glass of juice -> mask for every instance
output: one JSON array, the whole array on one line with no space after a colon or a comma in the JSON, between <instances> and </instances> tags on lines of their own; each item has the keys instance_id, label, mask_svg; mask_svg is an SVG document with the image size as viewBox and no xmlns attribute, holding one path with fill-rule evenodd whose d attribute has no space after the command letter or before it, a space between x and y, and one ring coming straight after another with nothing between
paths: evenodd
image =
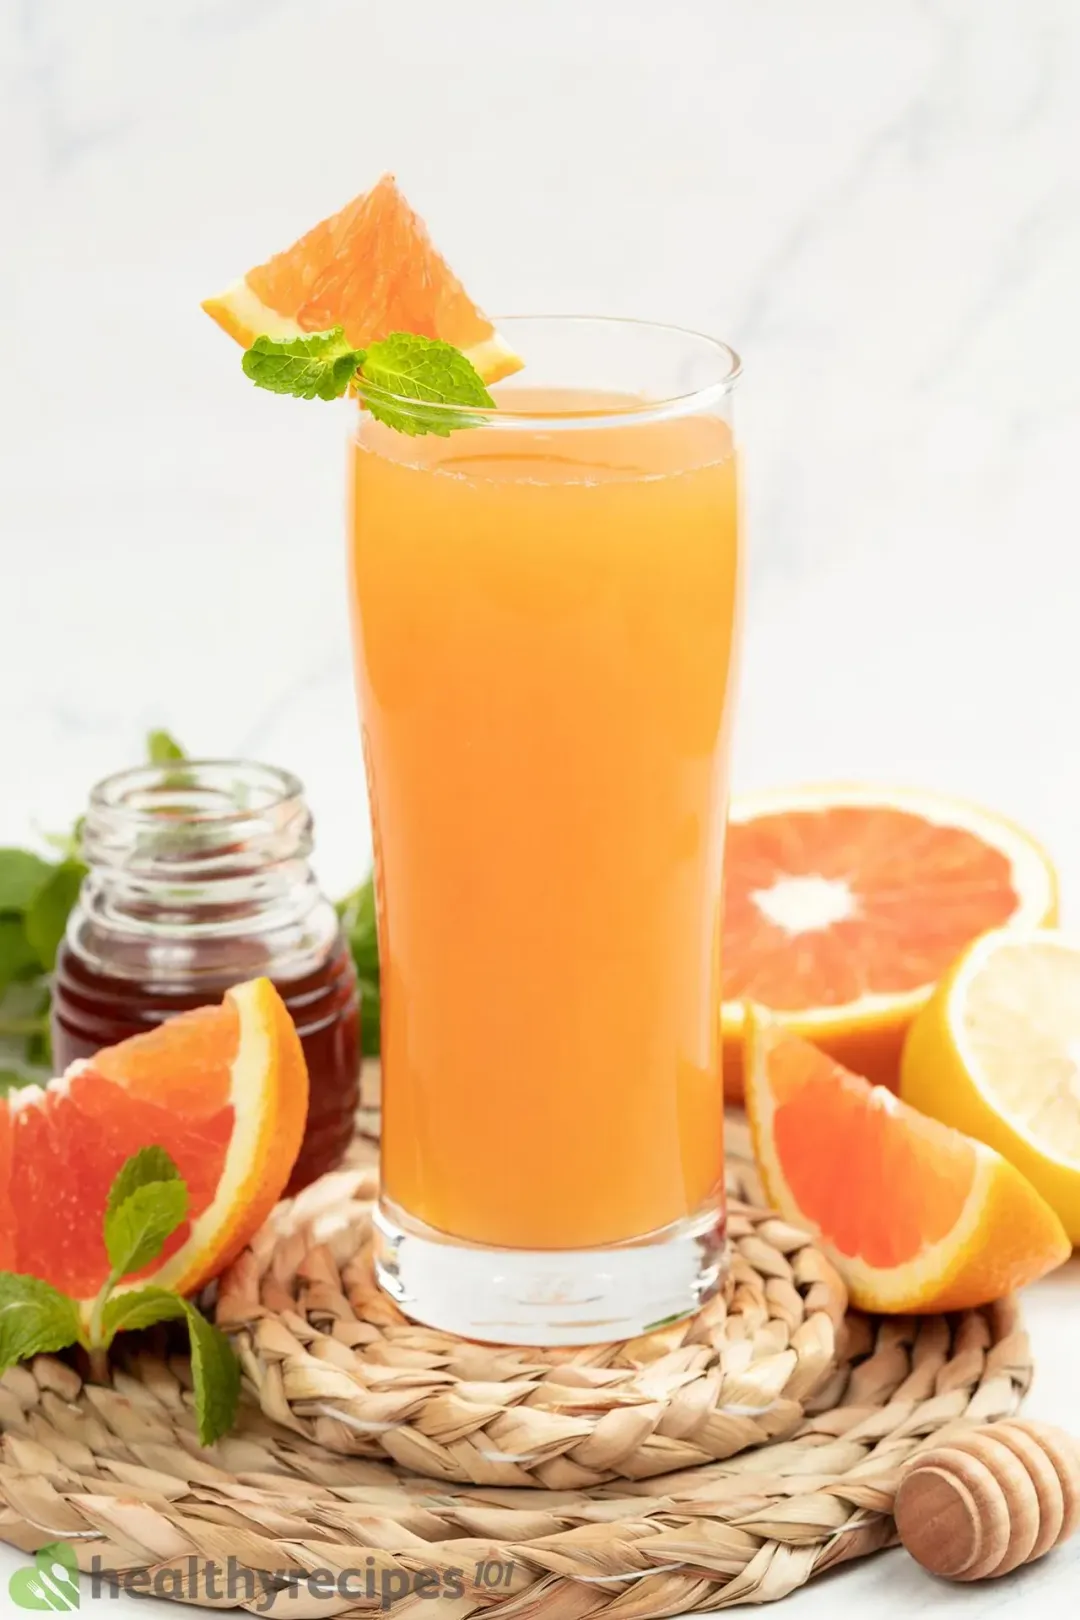
<instances>
[{"instance_id":1,"label":"glass of juice","mask_svg":"<svg viewBox=\"0 0 1080 1620\"><path fill-rule=\"evenodd\" d=\"M496 408L469 415L445 406L448 433L410 437L358 410L351 443L350 585L360 712L373 827L382 981L382 1188L375 1247L380 1283L414 1319L476 1340L569 1346L628 1337L694 1311L718 1286L724 1270L723 1099L719 1029L721 876L743 569L732 409L739 359L724 343L676 328L605 318L522 318L499 323L526 369L493 389Z\"/></svg>"}]
</instances>

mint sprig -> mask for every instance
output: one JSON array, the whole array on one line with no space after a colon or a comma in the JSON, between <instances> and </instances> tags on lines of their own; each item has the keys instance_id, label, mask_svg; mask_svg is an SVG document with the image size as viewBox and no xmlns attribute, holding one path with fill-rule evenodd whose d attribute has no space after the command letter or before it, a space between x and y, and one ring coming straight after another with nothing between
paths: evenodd
<instances>
[{"instance_id":1,"label":"mint sprig","mask_svg":"<svg viewBox=\"0 0 1080 1620\"><path fill-rule=\"evenodd\" d=\"M79 1344L89 1352L96 1377L104 1374L107 1352L118 1331L131 1331L168 1320L185 1320L188 1329L198 1433L201 1445L210 1445L233 1426L240 1394L240 1365L228 1339L187 1300L157 1285L114 1293L123 1278L153 1262L188 1213L188 1189L171 1157L159 1146L148 1146L127 1160L112 1183L103 1218L103 1233L111 1270L93 1305L88 1328L84 1328L76 1300L35 1276L0 1271L0 1374L16 1361Z\"/></svg>"},{"instance_id":2,"label":"mint sprig","mask_svg":"<svg viewBox=\"0 0 1080 1620\"><path fill-rule=\"evenodd\" d=\"M475 410L493 407L495 403L475 368L463 353L443 340L397 331L363 349L351 348L340 326L327 331L284 340L259 335L242 357L243 371L258 387L303 398L330 400L341 396L351 387L377 420L396 430L412 436L430 433L445 437L455 430L476 425ZM460 405L461 411L446 409Z\"/></svg>"}]
</instances>

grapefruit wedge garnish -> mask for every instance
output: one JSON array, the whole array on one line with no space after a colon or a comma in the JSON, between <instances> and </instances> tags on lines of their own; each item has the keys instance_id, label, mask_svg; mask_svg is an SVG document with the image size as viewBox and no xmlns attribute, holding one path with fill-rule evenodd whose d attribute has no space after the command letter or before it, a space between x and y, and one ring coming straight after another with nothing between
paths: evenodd
<instances>
[{"instance_id":1,"label":"grapefruit wedge garnish","mask_svg":"<svg viewBox=\"0 0 1080 1620\"><path fill-rule=\"evenodd\" d=\"M181 1014L163 1025L77 1063L45 1087L28 1087L0 1099L0 1270L37 1275L80 1302L84 1319L110 1270L101 1228L110 1186L127 1158L145 1146L160 1145L172 1157L188 1187L189 1214L152 1266L120 1288L153 1284L189 1295L219 1273L258 1229L283 1191L301 1143L307 1113L308 1077L299 1039L279 995L267 979L258 979L229 991L222 1005Z\"/></svg>"},{"instance_id":2,"label":"grapefruit wedge garnish","mask_svg":"<svg viewBox=\"0 0 1080 1620\"><path fill-rule=\"evenodd\" d=\"M361 349L397 330L443 340L462 350L486 384L517 371L523 364L471 298L432 242L425 225L400 192L392 176L384 175L375 186L305 233L294 244L248 272L218 296L205 300L202 306L220 326L247 349L260 334L282 340L341 326L353 347Z\"/></svg>"},{"instance_id":3,"label":"grapefruit wedge garnish","mask_svg":"<svg viewBox=\"0 0 1080 1620\"><path fill-rule=\"evenodd\" d=\"M896 1089L901 1048L907 1029L952 961L969 942L992 926L1043 926L1056 918L1057 888L1053 867L1035 841L1007 820L943 795L869 785L827 785L787 789L736 800L730 814L725 861L722 1014L726 1092L730 1099L741 1095L743 1002L748 999L774 1012L788 1029L811 1040L861 1075Z\"/></svg>"},{"instance_id":4,"label":"grapefruit wedge garnish","mask_svg":"<svg viewBox=\"0 0 1080 1620\"><path fill-rule=\"evenodd\" d=\"M790 1221L814 1233L848 1285L852 1303L865 1310L894 1313L938 1312L986 1304L1040 1277L1067 1259L1071 1248L1062 1223L1029 1181L994 1150L918 1113L885 1088L872 1085L764 1015L747 1010L746 1101L758 1167L770 1202Z\"/></svg>"}]
</instances>

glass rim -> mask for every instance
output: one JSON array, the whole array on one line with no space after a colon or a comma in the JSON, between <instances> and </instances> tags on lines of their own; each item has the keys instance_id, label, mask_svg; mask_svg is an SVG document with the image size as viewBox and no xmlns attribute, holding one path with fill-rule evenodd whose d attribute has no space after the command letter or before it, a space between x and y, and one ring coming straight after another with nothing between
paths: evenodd
<instances>
[{"instance_id":1,"label":"glass rim","mask_svg":"<svg viewBox=\"0 0 1080 1620\"><path fill-rule=\"evenodd\" d=\"M527 429L553 431L577 427L612 427L644 424L700 413L732 393L742 374L742 359L731 345L706 333L673 323L629 317L580 314L531 313L491 317L496 333L516 324L529 322L554 326L595 325L661 333L703 344L716 355L720 363L717 377L699 387L660 398L644 398L622 410L588 410L554 415L510 408L498 402L494 406L466 407L451 404L423 402L423 412L460 420L465 415L477 425L504 430ZM354 399L361 411L367 399L385 403L408 414L421 404L415 398L372 387L362 382Z\"/></svg>"}]
</instances>

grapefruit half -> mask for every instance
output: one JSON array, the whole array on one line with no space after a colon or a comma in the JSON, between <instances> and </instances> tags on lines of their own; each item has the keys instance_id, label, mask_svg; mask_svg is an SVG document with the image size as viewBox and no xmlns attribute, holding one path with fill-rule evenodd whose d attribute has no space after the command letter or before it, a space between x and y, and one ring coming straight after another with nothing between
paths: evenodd
<instances>
[{"instance_id":1,"label":"grapefruit half","mask_svg":"<svg viewBox=\"0 0 1080 1620\"><path fill-rule=\"evenodd\" d=\"M909 1026L961 949L990 927L1044 926L1057 918L1057 882L1051 862L1035 841L1015 825L986 810L938 794L871 785L824 785L796 787L735 800L730 812L725 861L722 1018L726 1092L730 1101L742 1096L743 1004L748 999L776 1014L788 1029L812 1041L862 1076L897 1089L901 1048Z\"/></svg>"}]
</instances>

